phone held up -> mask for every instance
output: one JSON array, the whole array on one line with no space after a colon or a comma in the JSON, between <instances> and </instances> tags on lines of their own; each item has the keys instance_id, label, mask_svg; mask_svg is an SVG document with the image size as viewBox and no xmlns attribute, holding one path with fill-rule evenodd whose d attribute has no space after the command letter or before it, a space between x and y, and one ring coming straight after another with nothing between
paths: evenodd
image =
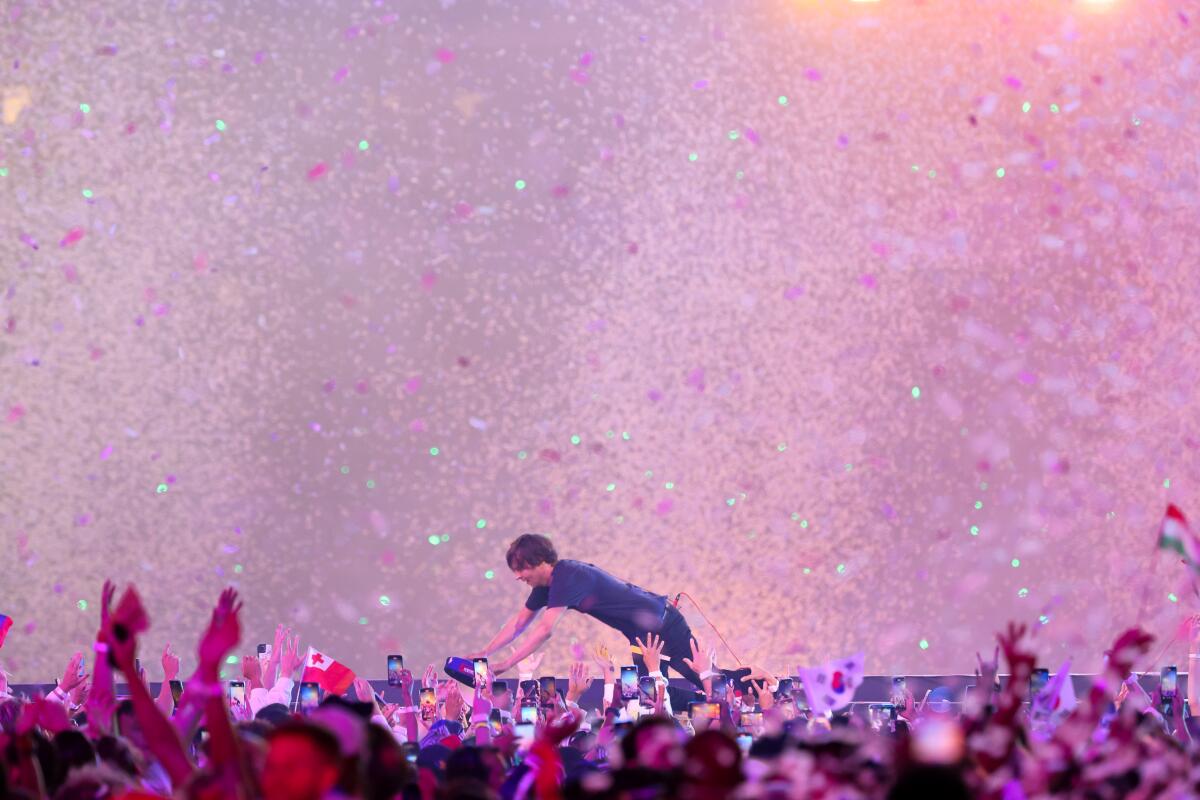
<instances>
[{"instance_id":1,"label":"phone held up","mask_svg":"<svg viewBox=\"0 0 1200 800\"><path fill-rule=\"evenodd\" d=\"M399 654L389 654L387 657L387 682L389 686L401 686L401 674L404 669L403 656Z\"/></svg>"}]
</instances>

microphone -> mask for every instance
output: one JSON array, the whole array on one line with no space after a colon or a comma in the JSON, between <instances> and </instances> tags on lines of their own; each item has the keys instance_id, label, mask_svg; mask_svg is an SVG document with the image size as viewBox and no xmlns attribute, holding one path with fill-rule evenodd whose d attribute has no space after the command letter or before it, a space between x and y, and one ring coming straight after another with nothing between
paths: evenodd
<instances>
[{"instance_id":1,"label":"microphone","mask_svg":"<svg viewBox=\"0 0 1200 800\"><path fill-rule=\"evenodd\" d=\"M682 597L682 592L677 593L671 603L674 608L678 609L680 603L681 595Z\"/></svg>"}]
</instances>

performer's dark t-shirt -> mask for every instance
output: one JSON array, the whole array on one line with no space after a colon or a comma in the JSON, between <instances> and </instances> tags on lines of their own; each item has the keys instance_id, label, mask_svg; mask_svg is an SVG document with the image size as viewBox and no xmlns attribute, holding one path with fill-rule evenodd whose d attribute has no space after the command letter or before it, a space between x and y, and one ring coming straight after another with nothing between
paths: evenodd
<instances>
[{"instance_id":1,"label":"performer's dark t-shirt","mask_svg":"<svg viewBox=\"0 0 1200 800\"><path fill-rule=\"evenodd\" d=\"M603 570L591 564L573 560L560 560L554 565L549 587L534 587L525 605L530 610L564 607L587 614L623 633L627 638L643 637L649 632L658 631L662 624L666 601L666 596L653 594L635 585L619 580Z\"/></svg>"}]
</instances>

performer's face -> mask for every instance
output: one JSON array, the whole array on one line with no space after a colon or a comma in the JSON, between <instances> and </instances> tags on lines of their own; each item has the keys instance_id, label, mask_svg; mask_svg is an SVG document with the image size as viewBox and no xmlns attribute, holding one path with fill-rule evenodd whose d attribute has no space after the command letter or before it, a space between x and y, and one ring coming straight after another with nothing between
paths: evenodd
<instances>
[{"instance_id":1,"label":"performer's face","mask_svg":"<svg viewBox=\"0 0 1200 800\"><path fill-rule=\"evenodd\" d=\"M513 574L517 580L527 583L530 587L540 587L549 585L553 566L543 563L533 567L527 567L513 570Z\"/></svg>"}]
</instances>

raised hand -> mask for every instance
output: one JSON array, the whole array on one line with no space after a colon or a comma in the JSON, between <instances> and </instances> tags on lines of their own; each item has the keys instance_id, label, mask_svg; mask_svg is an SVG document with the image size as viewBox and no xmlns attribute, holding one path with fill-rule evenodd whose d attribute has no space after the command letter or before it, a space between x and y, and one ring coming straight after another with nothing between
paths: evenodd
<instances>
[{"instance_id":1,"label":"raised hand","mask_svg":"<svg viewBox=\"0 0 1200 800\"><path fill-rule=\"evenodd\" d=\"M235 589L229 588L223 592L213 612L209 626L202 636L198 648L199 663L208 677L215 680L219 673L220 665L228 654L236 647L241 637L239 614L241 607Z\"/></svg>"},{"instance_id":2,"label":"raised hand","mask_svg":"<svg viewBox=\"0 0 1200 800\"><path fill-rule=\"evenodd\" d=\"M664 642L662 638L653 633L648 633L644 641L640 638L635 638L635 643L642 651L643 660L647 669L651 673L660 672L661 654L664 646Z\"/></svg>"},{"instance_id":3,"label":"raised hand","mask_svg":"<svg viewBox=\"0 0 1200 800\"><path fill-rule=\"evenodd\" d=\"M414 679L411 671L407 669L402 669L399 674L401 692L405 701L402 705L410 705L412 701L412 688L414 684Z\"/></svg>"},{"instance_id":4,"label":"raised hand","mask_svg":"<svg viewBox=\"0 0 1200 800\"><path fill-rule=\"evenodd\" d=\"M288 641L285 636L285 641L280 659L280 676L294 680L297 670L304 664L307 654L301 654L298 633Z\"/></svg>"},{"instance_id":5,"label":"raised hand","mask_svg":"<svg viewBox=\"0 0 1200 800\"><path fill-rule=\"evenodd\" d=\"M696 638L692 638L690 642L691 656L683 658L683 663L698 674L711 670L711 662L707 659L701 645Z\"/></svg>"},{"instance_id":6,"label":"raised hand","mask_svg":"<svg viewBox=\"0 0 1200 800\"><path fill-rule=\"evenodd\" d=\"M64 694L70 693L78 686L86 681L88 673L80 674L80 667L84 655L80 652L76 652L69 660L64 670L63 676L59 683L59 687Z\"/></svg>"},{"instance_id":7,"label":"raised hand","mask_svg":"<svg viewBox=\"0 0 1200 800\"><path fill-rule=\"evenodd\" d=\"M437 682L435 666L433 664L429 664L424 672L422 682L423 688L434 688L437 686Z\"/></svg>"},{"instance_id":8,"label":"raised hand","mask_svg":"<svg viewBox=\"0 0 1200 800\"><path fill-rule=\"evenodd\" d=\"M759 706L765 712L774 706L774 696L764 680L759 682L750 682L750 685L757 697Z\"/></svg>"},{"instance_id":9,"label":"raised hand","mask_svg":"<svg viewBox=\"0 0 1200 800\"><path fill-rule=\"evenodd\" d=\"M178 674L180 666L180 660L178 656L171 648L169 641L164 648L161 661L164 674L164 681L174 680Z\"/></svg>"},{"instance_id":10,"label":"raised hand","mask_svg":"<svg viewBox=\"0 0 1200 800\"><path fill-rule=\"evenodd\" d=\"M242 659L242 671L244 679L246 680L250 689L259 688L263 688L261 669L261 663L256 655L244 655Z\"/></svg>"},{"instance_id":11,"label":"raised hand","mask_svg":"<svg viewBox=\"0 0 1200 800\"><path fill-rule=\"evenodd\" d=\"M353 686L356 698L361 702L374 704L375 700L374 696L374 692L368 680L360 677L356 677L353 682Z\"/></svg>"},{"instance_id":12,"label":"raised hand","mask_svg":"<svg viewBox=\"0 0 1200 800\"><path fill-rule=\"evenodd\" d=\"M110 580L106 580L103 585L101 599L101 629L106 629L111 618L112 602L115 595L116 587Z\"/></svg>"},{"instance_id":13,"label":"raised hand","mask_svg":"<svg viewBox=\"0 0 1200 800\"><path fill-rule=\"evenodd\" d=\"M567 701L577 703L582 696L592 684L593 680L588 673L587 665L581 661L575 661L570 668L568 690L566 696Z\"/></svg>"},{"instance_id":14,"label":"raised hand","mask_svg":"<svg viewBox=\"0 0 1200 800\"><path fill-rule=\"evenodd\" d=\"M607 647L603 644L598 644L593 651L593 659L601 671L601 675L605 683L611 684L615 682L616 669L611 655Z\"/></svg>"},{"instance_id":15,"label":"raised hand","mask_svg":"<svg viewBox=\"0 0 1200 800\"><path fill-rule=\"evenodd\" d=\"M464 706L464 702L462 694L457 685L454 681L444 681L445 693L445 718L451 720L461 720Z\"/></svg>"},{"instance_id":16,"label":"raised hand","mask_svg":"<svg viewBox=\"0 0 1200 800\"><path fill-rule=\"evenodd\" d=\"M1109 664L1122 678L1130 673L1136 660L1148 652L1150 645L1154 640L1154 636L1139 628L1132 628L1123 632L1114 643L1109 653Z\"/></svg>"}]
</instances>

